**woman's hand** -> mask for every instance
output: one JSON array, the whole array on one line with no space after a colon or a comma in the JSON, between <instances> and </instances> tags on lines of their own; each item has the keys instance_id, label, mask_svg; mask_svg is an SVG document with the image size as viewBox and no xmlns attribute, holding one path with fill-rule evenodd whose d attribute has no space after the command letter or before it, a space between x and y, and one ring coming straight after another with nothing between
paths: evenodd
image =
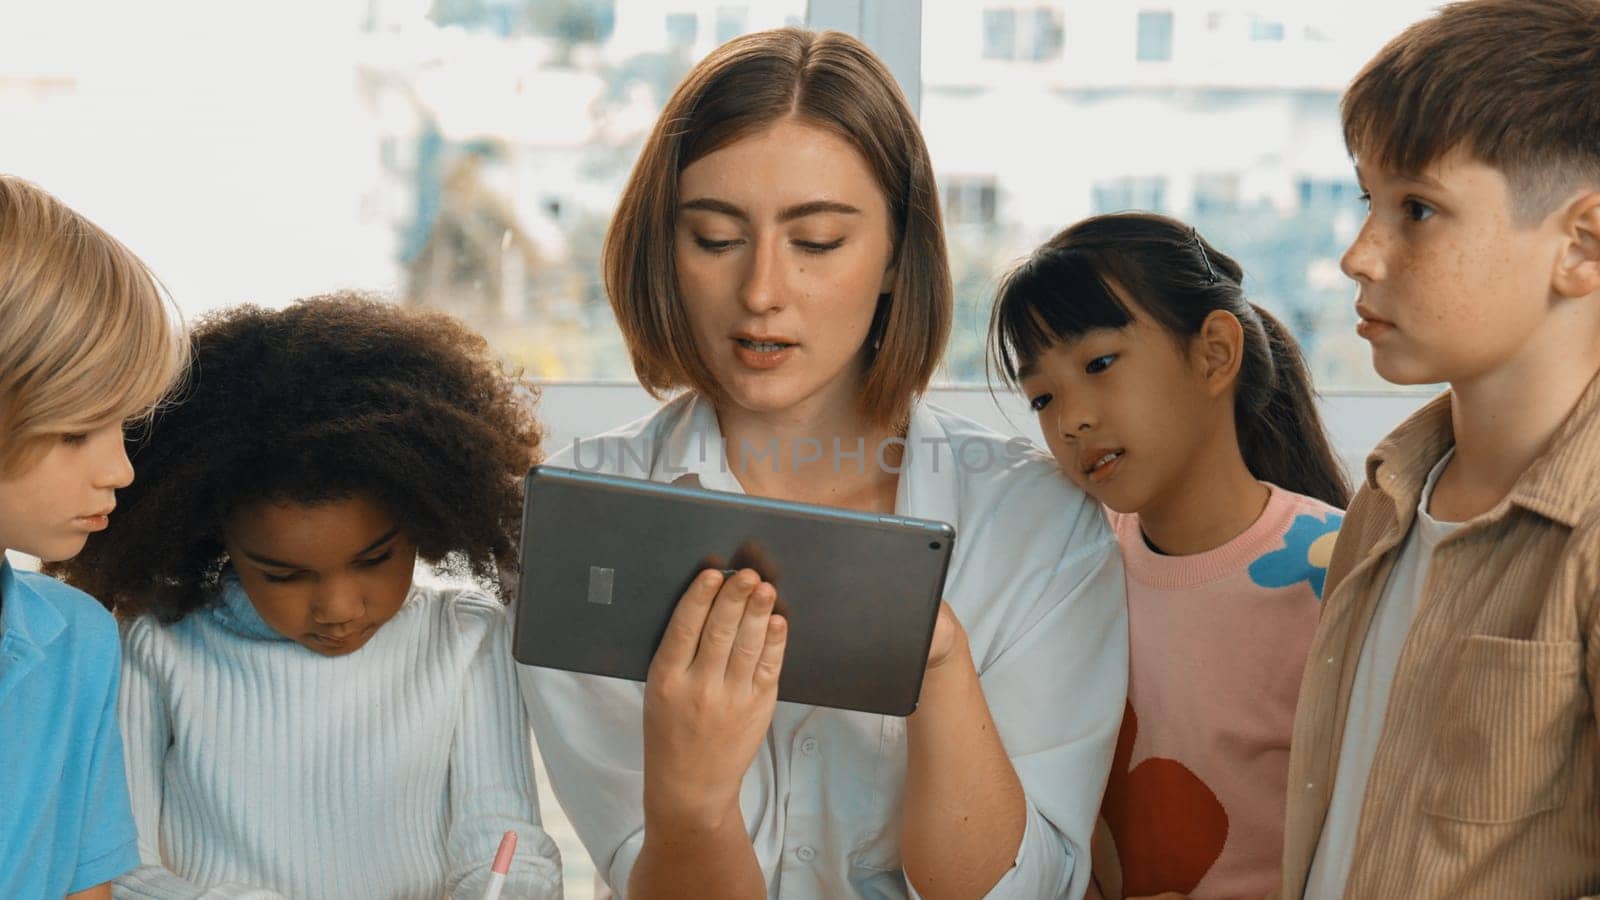
<instances>
[{"instance_id":1,"label":"woman's hand","mask_svg":"<svg viewBox=\"0 0 1600 900\"><path fill-rule=\"evenodd\" d=\"M941 601L925 670L931 671L947 663L951 659L954 650L967 650L967 638L963 628L947 602Z\"/></svg>"},{"instance_id":2,"label":"woman's hand","mask_svg":"<svg viewBox=\"0 0 1600 900\"><path fill-rule=\"evenodd\" d=\"M748 568L726 578L720 571L706 570L698 576L678 603L648 672L644 706L645 810L652 827L659 825L694 831L717 831L729 816L740 816L738 800L742 779L769 728L774 711L786 640L786 620L774 612L776 589Z\"/></svg>"}]
</instances>

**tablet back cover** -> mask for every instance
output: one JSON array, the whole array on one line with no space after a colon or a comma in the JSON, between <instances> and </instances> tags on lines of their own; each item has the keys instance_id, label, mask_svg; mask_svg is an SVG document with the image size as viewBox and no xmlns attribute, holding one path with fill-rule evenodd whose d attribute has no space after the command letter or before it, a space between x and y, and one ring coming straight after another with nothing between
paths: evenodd
<instances>
[{"instance_id":1,"label":"tablet back cover","mask_svg":"<svg viewBox=\"0 0 1600 900\"><path fill-rule=\"evenodd\" d=\"M789 635L779 693L782 701L903 716L914 710L955 534L945 523L832 509L550 467L535 467L527 478L515 655L520 663L643 681L675 604L701 570L753 568L778 589L779 607L788 617Z\"/></svg>"}]
</instances>

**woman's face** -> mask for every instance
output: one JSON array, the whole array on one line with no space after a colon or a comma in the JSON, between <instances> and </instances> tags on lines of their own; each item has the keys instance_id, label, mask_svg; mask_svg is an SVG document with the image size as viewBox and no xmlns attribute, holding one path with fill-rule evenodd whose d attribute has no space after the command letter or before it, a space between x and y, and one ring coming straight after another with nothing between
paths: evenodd
<instances>
[{"instance_id":1,"label":"woman's face","mask_svg":"<svg viewBox=\"0 0 1600 900\"><path fill-rule=\"evenodd\" d=\"M681 173L674 248L679 289L701 358L733 404L751 413L832 416L855 408L865 365L866 343L880 295L892 288L894 250L887 202L865 161L842 137L788 118L763 131L742 138L692 163Z\"/></svg>"},{"instance_id":2,"label":"woman's face","mask_svg":"<svg viewBox=\"0 0 1600 900\"><path fill-rule=\"evenodd\" d=\"M240 582L261 618L277 632L326 657L356 652L402 607L411 587L417 549L386 512L367 499L358 497L310 505L278 502L258 502L236 509L225 528L224 545Z\"/></svg>"}]
</instances>

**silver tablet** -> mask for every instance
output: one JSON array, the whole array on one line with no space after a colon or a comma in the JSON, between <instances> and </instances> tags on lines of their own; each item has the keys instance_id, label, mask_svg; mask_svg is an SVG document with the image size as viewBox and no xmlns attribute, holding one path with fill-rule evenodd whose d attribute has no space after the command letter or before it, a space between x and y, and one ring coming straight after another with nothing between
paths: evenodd
<instances>
[{"instance_id":1,"label":"silver tablet","mask_svg":"<svg viewBox=\"0 0 1600 900\"><path fill-rule=\"evenodd\" d=\"M778 699L791 702L901 716L914 712L955 536L952 526L941 522L855 512L545 466L532 468L526 479L514 656L519 663L642 681L675 606L692 579L703 569L754 569L775 586L790 628Z\"/></svg>"}]
</instances>

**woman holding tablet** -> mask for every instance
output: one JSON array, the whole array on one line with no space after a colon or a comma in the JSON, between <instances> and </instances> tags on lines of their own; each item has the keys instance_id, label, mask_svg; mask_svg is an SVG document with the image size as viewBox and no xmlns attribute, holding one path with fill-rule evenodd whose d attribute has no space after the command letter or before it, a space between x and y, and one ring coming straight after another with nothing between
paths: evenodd
<instances>
[{"instance_id":1,"label":"woman holding tablet","mask_svg":"<svg viewBox=\"0 0 1600 900\"><path fill-rule=\"evenodd\" d=\"M738 37L695 66L675 92L642 151L606 237L605 283L642 384L657 393L689 389L646 419L568 449L550 464L951 523L959 534L916 712L907 719L775 702L786 633L775 590L752 572L702 574L681 600L644 684L523 666L522 689L555 790L608 886L624 897L1082 897L1089 877L1089 841L1124 707L1127 663L1126 611L1120 556L1098 506L1059 477L1049 458L920 400L949 334L952 294L932 172L916 121L883 64L847 35L784 29Z\"/></svg>"}]
</instances>

